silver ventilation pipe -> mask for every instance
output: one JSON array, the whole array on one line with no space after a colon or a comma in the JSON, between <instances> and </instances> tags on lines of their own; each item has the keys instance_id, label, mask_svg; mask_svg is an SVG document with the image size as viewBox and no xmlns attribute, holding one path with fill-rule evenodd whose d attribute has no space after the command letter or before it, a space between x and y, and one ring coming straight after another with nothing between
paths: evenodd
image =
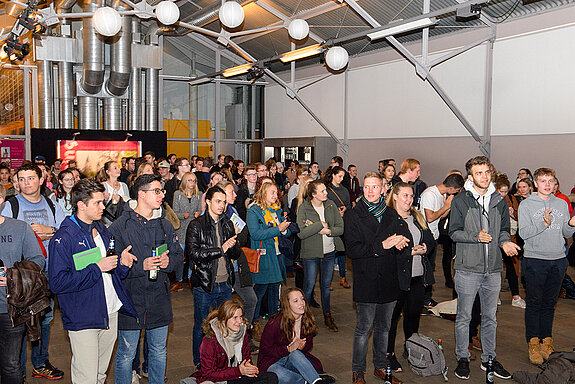
<instances>
[{"instance_id":1,"label":"silver ventilation pipe","mask_svg":"<svg viewBox=\"0 0 575 384\"><path fill-rule=\"evenodd\" d=\"M148 68L146 71L146 124L144 130L151 131L159 131L158 122L158 115L159 93L159 69Z\"/></svg>"},{"instance_id":2,"label":"silver ventilation pipe","mask_svg":"<svg viewBox=\"0 0 575 384\"><path fill-rule=\"evenodd\" d=\"M115 131L122 130L122 99L118 98L105 98L104 101L104 107L103 120L104 124L103 129L111 131Z\"/></svg>"},{"instance_id":3,"label":"silver ventilation pipe","mask_svg":"<svg viewBox=\"0 0 575 384\"><path fill-rule=\"evenodd\" d=\"M131 73L129 103L129 117L128 122L129 126L129 130L141 130L142 124L142 107L141 103L142 97L142 89L141 85L142 79L142 72L141 68L131 67ZM132 18L132 41L134 44L139 42L140 24L139 20L136 18Z\"/></svg>"},{"instance_id":4,"label":"silver ventilation pipe","mask_svg":"<svg viewBox=\"0 0 575 384\"><path fill-rule=\"evenodd\" d=\"M122 26L120 31L113 42L110 47L110 75L105 87L109 93L115 96L122 96L125 92L130 82L131 66L131 55L132 27L131 16L122 16ZM115 7L118 11L126 10L123 6L119 5Z\"/></svg>"},{"instance_id":5,"label":"silver ventilation pipe","mask_svg":"<svg viewBox=\"0 0 575 384\"><path fill-rule=\"evenodd\" d=\"M79 125L80 129L93 130L99 130L98 113L98 98L82 96L78 98L78 111Z\"/></svg>"},{"instance_id":6,"label":"silver ventilation pipe","mask_svg":"<svg viewBox=\"0 0 575 384\"><path fill-rule=\"evenodd\" d=\"M48 129L54 128L54 112L53 97L52 74L53 76L52 67L52 62L43 60L37 62L38 73L39 107L39 128Z\"/></svg>"},{"instance_id":7,"label":"silver ventilation pipe","mask_svg":"<svg viewBox=\"0 0 575 384\"><path fill-rule=\"evenodd\" d=\"M73 63L62 61L58 63L58 71L59 75L58 80L60 111L60 123L59 128L64 129L74 129L74 101L75 81L73 73ZM56 13L69 13L77 0L61 0L56 6ZM71 37L71 23L69 19L61 19L61 35L64 37Z\"/></svg>"},{"instance_id":8,"label":"silver ventilation pipe","mask_svg":"<svg viewBox=\"0 0 575 384\"><path fill-rule=\"evenodd\" d=\"M93 26L91 17L87 17L83 19L83 64L83 74L81 86L84 91L91 94L95 94L100 91L104 80L104 43L98 36ZM83 0L85 1L82 7L84 12L93 12L102 6L103 0Z\"/></svg>"}]
</instances>

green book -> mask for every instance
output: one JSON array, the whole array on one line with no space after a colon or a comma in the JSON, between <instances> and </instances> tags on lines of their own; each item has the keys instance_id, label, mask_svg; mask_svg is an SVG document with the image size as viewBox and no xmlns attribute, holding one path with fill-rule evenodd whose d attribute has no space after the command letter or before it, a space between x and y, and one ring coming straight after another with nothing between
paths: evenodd
<instances>
[{"instance_id":1,"label":"green book","mask_svg":"<svg viewBox=\"0 0 575 384\"><path fill-rule=\"evenodd\" d=\"M91 264L99 262L101 260L102 256L99 246L91 249L81 252L73 254L74 263L77 270L81 270Z\"/></svg>"},{"instance_id":2,"label":"green book","mask_svg":"<svg viewBox=\"0 0 575 384\"><path fill-rule=\"evenodd\" d=\"M156 249L156 255L159 256L163 253L168 250L167 244L165 244L158 246Z\"/></svg>"}]
</instances>

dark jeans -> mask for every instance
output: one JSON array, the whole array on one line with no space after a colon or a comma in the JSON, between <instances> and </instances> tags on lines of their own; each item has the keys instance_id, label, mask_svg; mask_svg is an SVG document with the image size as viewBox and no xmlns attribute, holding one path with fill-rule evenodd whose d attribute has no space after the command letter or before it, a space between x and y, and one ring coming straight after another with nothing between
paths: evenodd
<instances>
[{"instance_id":1,"label":"dark jeans","mask_svg":"<svg viewBox=\"0 0 575 384\"><path fill-rule=\"evenodd\" d=\"M503 260L505 264L506 268L506 278L508 281L510 289L512 296L516 296L519 295L519 291L518 278L513 262L513 258L503 253Z\"/></svg>"},{"instance_id":2,"label":"dark jeans","mask_svg":"<svg viewBox=\"0 0 575 384\"><path fill-rule=\"evenodd\" d=\"M388 343L388 337L391 324L391 319L397 301L381 304L375 303L356 303L357 311L357 322L354 335L352 366L352 372L366 372L366 358L370 333L373 329L373 362L375 369L385 369L387 362L386 354Z\"/></svg>"},{"instance_id":3,"label":"dark jeans","mask_svg":"<svg viewBox=\"0 0 575 384\"><path fill-rule=\"evenodd\" d=\"M237 379L233 380L228 380L227 383L230 384L278 384L278 379L275 373L271 372L262 372L256 377L241 377Z\"/></svg>"},{"instance_id":4,"label":"dark jeans","mask_svg":"<svg viewBox=\"0 0 575 384\"><path fill-rule=\"evenodd\" d=\"M432 286L431 284L424 287L424 303L428 302L432 299L433 285ZM435 264L437 249L437 247L434 247L430 254L427 256L429 260L431 267L432 270L434 273L436 264Z\"/></svg>"},{"instance_id":5,"label":"dark jeans","mask_svg":"<svg viewBox=\"0 0 575 384\"><path fill-rule=\"evenodd\" d=\"M267 291L268 303L268 313L270 317L277 313L279 309L279 291L280 283L260 284L255 284L253 288L255 293L257 297L257 302L254 314L253 322L259 321L261 306L264 296Z\"/></svg>"},{"instance_id":6,"label":"dark jeans","mask_svg":"<svg viewBox=\"0 0 575 384\"><path fill-rule=\"evenodd\" d=\"M323 313L330 313L330 284L332 280L334 263L336 252L332 252L324 254L323 258L302 259L304 270L304 280L303 289L307 304L310 303L318 270L319 268L320 276L320 284L321 298Z\"/></svg>"},{"instance_id":7,"label":"dark jeans","mask_svg":"<svg viewBox=\"0 0 575 384\"><path fill-rule=\"evenodd\" d=\"M9 315L6 313L0 313L0 362L1 384L23 384L23 375L19 361L22 343L25 331L25 325L22 324L13 328Z\"/></svg>"},{"instance_id":8,"label":"dark jeans","mask_svg":"<svg viewBox=\"0 0 575 384\"><path fill-rule=\"evenodd\" d=\"M210 306L214 309L218 308L223 302L232 298L232 292L230 286L225 282L221 283L214 283L213 292L209 293L205 291L200 287L194 287L193 291L194 303L194 315L193 338L193 360L195 365L200 364L200 347L203 336L203 332L201 327L203 322L207 317L210 311Z\"/></svg>"},{"instance_id":9,"label":"dark jeans","mask_svg":"<svg viewBox=\"0 0 575 384\"><path fill-rule=\"evenodd\" d=\"M541 339L548 337L552 337L552 330L555 306L557 301L561 286L568 264L567 258L563 258L556 260L545 260L525 257L522 262L522 275L524 276L526 284L526 300L525 319L526 339L528 343L532 337L537 337Z\"/></svg>"},{"instance_id":10,"label":"dark jeans","mask_svg":"<svg viewBox=\"0 0 575 384\"><path fill-rule=\"evenodd\" d=\"M443 249L442 262L443 272L445 280L445 285L452 285L454 284L451 267L452 261L455 255L455 244L449 237L444 235L440 235L438 242L442 245Z\"/></svg>"},{"instance_id":11,"label":"dark jeans","mask_svg":"<svg viewBox=\"0 0 575 384\"><path fill-rule=\"evenodd\" d=\"M413 333L417 333L419 326L421 313L424 303L424 291L423 276L419 276L411 279L410 291L401 291L393 312L391 323L391 327L389 333L387 351L389 353L393 353L394 351L398 322L403 310L403 327L405 339L406 341Z\"/></svg>"},{"instance_id":12,"label":"dark jeans","mask_svg":"<svg viewBox=\"0 0 575 384\"><path fill-rule=\"evenodd\" d=\"M337 262L339 268L339 272L340 278L345 278L346 276L346 256L345 251L338 251L335 253L336 257L335 261Z\"/></svg>"}]
</instances>

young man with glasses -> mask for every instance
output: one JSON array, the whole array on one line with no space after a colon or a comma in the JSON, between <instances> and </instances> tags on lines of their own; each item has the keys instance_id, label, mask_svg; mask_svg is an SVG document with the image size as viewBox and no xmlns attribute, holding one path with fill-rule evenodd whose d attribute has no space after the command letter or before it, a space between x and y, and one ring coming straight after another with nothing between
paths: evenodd
<instances>
[{"instance_id":1,"label":"young man with glasses","mask_svg":"<svg viewBox=\"0 0 575 384\"><path fill-rule=\"evenodd\" d=\"M115 384L130 383L132 378L132 362L136 353L141 330L145 329L149 348L148 363L149 383L154 384L164 383L167 351L166 346L168 326L173 321L170 297L168 273L173 272L174 266L183 265L183 252L170 222L164 218L161 207L165 192L162 187L159 177L155 175L142 175L135 180L133 188L138 200L131 200L126 204L122 216L115 221L109 229L116 240L116 249L123 250L132 245L131 252L137 259L123 281L132 298L137 315L137 319L120 313L118 317L119 336L115 364ZM150 270L157 270L157 279L150 278ZM154 249L157 256L151 256Z\"/></svg>"},{"instance_id":2,"label":"young man with glasses","mask_svg":"<svg viewBox=\"0 0 575 384\"><path fill-rule=\"evenodd\" d=\"M175 192L179 189L182 178L185 173L191 171L191 166L187 158L177 158L175 165L177 172L170 180L165 183L165 196L164 200L173 208L173 200Z\"/></svg>"},{"instance_id":3,"label":"young man with glasses","mask_svg":"<svg viewBox=\"0 0 575 384\"><path fill-rule=\"evenodd\" d=\"M240 186L237 193L237 197L236 201L234 205L241 219L245 221L247 214L247 208L245 205L246 200L252 197L255 192L255 188L258 177L257 169L255 164L248 164L245 168L244 173L245 181Z\"/></svg>"}]
</instances>

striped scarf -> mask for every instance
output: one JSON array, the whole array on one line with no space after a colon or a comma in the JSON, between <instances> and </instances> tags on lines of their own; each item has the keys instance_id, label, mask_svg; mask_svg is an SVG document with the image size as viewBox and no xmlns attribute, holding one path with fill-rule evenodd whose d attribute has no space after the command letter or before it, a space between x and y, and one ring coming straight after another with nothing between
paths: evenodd
<instances>
[{"instance_id":1,"label":"striped scarf","mask_svg":"<svg viewBox=\"0 0 575 384\"><path fill-rule=\"evenodd\" d=\"M375 203L370 202L364 197L366 196L362 196L361 199L367 207L369 212L380 222L381 218L387 207L386 202L385 204L385 199L381 195L379 201Z\"/></svg>"}]
</instances>

